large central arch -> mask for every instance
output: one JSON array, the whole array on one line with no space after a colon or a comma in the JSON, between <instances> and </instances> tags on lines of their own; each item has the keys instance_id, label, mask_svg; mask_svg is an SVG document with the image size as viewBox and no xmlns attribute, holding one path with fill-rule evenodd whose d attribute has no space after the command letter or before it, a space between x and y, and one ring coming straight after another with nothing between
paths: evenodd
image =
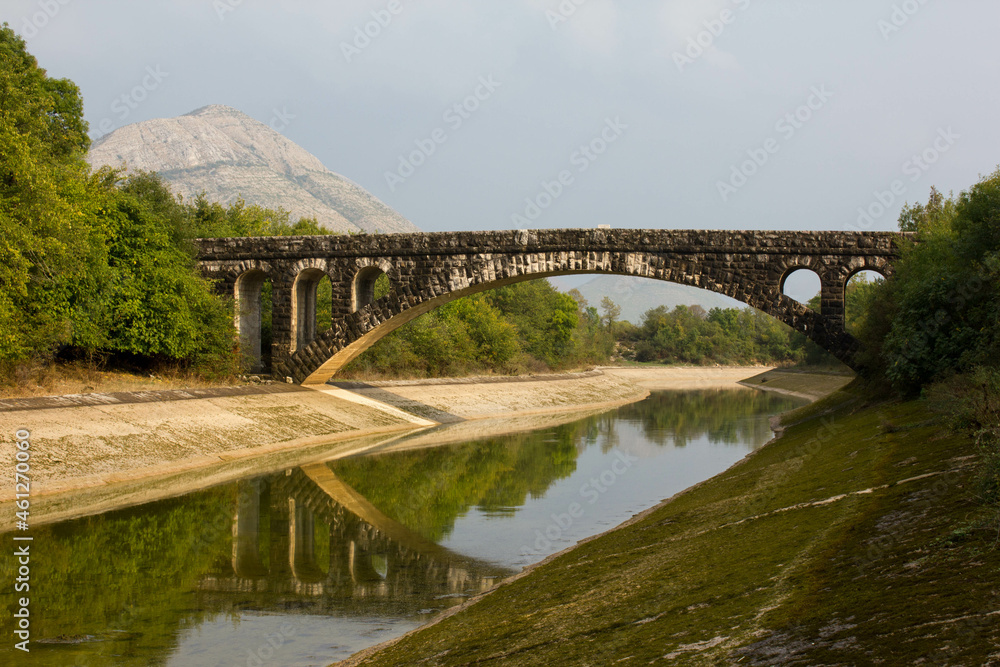
<instances>
[{"instance_id":1,"label":"large central arch","mask_svg":"<svg viewBox=\"0 0 1000 667\"><path fill-rule=\"evenodd\" d=\"M618 263L620 268L602 267L568 268L591 263L591 257L581 258L566 252L566 257L559 262L563 267L548 269L535 272L528 263L516 263L513 271L507 272L489 264L474 266L471 275L452 276L443 292L415 302L394 291L345 318L339 330L332 330L314 341L301 357L296 354L288 358L282 367L276 369L307 385L324 384L345 366L385 336L420 316L459 298L523 281L575 274L610 275L650 278L708 289L744 302L786 323L818 343L846 363L852 363L857 344L853 337L831 320L780 293L785 277L802 265L789 266L778 281L778 293L762 299L739 289L739 282L717 283L699 274L685 273L682 268L669 266L656 268L657 258L646 253L631 253ZM325 358L324 362L303 377L298 364Z\"/></svg>"}]
</instances>

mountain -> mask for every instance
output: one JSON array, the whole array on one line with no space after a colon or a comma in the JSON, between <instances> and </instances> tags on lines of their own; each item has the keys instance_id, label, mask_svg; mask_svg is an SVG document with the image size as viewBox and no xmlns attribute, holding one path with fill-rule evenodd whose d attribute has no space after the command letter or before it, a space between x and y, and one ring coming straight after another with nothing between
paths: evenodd
<instances>
[{"instance_id":1,"label":"mountain","mask_svg":"<svg viewBox=\"0 0 1000 667\"><path fill-rule=\"evenodd\" d=\"M315 217L323 227L340 232L356 231L392 233L420 231L416 226L356 184L326 168L316 157L268 126L231 107L213 104L176 118L148 120L119 128L93 143L87 160L96 167L105 165L157 172L187 200L204 191L210 201L229 203L241 197L249 204L290 211L293 222L300 217Z\"/></svg>"},{"instance_id":2,"label":"mountain","mask_svg":"<svg viewBox=\"0 0 1000 667\"><path fill-rule=\"evenodd\" d=\"M657 280L625 276L598 276L576 287L591 306L599 308L602 299L605 295L621 307L620 319L639 324L647 310L663 305L671 310L678 305L699 305L707 311L714 307L725 308L747 308L746 304L717 293L689 286ZM550 281L564 292L571 288L557 277Z\"/></svg>"}]
</instances>

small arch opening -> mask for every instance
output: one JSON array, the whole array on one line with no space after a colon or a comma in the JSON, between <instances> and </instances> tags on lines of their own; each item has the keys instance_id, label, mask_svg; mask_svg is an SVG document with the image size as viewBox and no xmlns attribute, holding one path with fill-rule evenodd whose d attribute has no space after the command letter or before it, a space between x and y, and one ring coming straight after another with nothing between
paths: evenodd
<instances>
[{"instance_id":1,"label":"small arch opening","mask_svg":"<svg viewBox=\"0 0 1000 667\"><path fill-rule=\"evenodd\" d=\"M391 283L386 273L380 268L376 266L362 268L355 277L353 295L352 311L356 312L361 309L388 294L391 288Z\"/></svg>"},{"instance_id":2,"label":"small arch opening","mask_svg":"<svg viewBox=\"0 0 1000 667\"><path fill-rule=\"evenodd\" d=\"M374 550L369 540L363 538L352 542L353 548L351 552L351 571L355 582L361 584L379 584L387 578L389 570L389 560L388 555Z\"/></svg>"},{"instance_id":3,"label":"small arch opening","mask_svg":"<svg viewBox=\"0 0 1000 667\"><path fill-rule=\"evenodd\" d=\"M865 325L864 319L880 283L885 279L884 275L877 271L871 270L862 270L852 275L846 283L844 302L845 306L845 327L849 333L856 335Z\"/></svg>"},{"instance_id":4,"label":"small arch opening","mask_svg":"<svg viewBox=\"0 0 1000 667\"><path fill-rule=\"evenodd\" d=\"M293 576L301 583L314 583L323 580L325 573L320 567L317 558L317 543L316 518L312 510L302 503L298 503L291 497L289 503L290 529L290 559Z\"/></svg>"},{"instance_id":5,"label":"small arch opening","mask_svg":"<svg viewBox=\"0 0 1000 667\"><path fill-rule=\"evenodd\" d=\"M272 323L272 282L265 272L257 268L246 272L237 279L234 294L236 303L234 321L238 333L242 367L244 371L257 373L269 368L271 363Z\"/></svg>"},{"instance_id":6,"label":"small arch opening","mask_svg":"<svg viewBox=\"0 0 1000 667\"><path fill-rule=\"evenodd\" d=\"M819 275L813 270L806 268L796 268L787 273L782 280L781 289L782 294L818 312L820 311L822 282Z\"/></svg>"},{"instance_id":7,"label":"small arch opening","mask_svg":"<svg viewBox=\"0 0 1000 667\"><path fill-rule=\"evenodd\" d=\"M292 312L292 353L307 346L320 334L332 327L332 285L329 277L324 271L317 269L306 269L297 276L293 287Z\"/></svg>"}]
</instances>

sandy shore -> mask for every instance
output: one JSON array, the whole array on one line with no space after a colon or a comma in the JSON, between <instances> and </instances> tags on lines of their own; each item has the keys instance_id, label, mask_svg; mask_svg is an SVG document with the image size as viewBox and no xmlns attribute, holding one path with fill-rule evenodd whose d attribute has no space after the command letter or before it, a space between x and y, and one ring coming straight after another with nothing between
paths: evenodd
<instances>
[{"instance_id":1,"label":"sandy shore","mask_svg":"<svg viewBox=\"0 0 1000 667\"><path fill-rule=\"evenodd\" d=\"M604 368L590 372L549 376L343 384L317 390L279 385L254 389L223 389L83 395L0 401L0 435L4 460L14 467L14 433L22 428L31 432L30 464L32 515L38 524L171 496L244 477L379 449L422 447L539 428L569 421L644 398L650 390L737 387L737 382L768 369L758 368L637 368ZM0 489L0 509L13 501L14 486Z\"/></svg>"},{"instance_id":2,"label":"sandy shore","mask_svg":"<svg viewBox=\"0 0 1000 667\"><path fill-rule=\"evenodd\" d=\"M599 369L607 374L615 376L651 390L692 390L726 388L732 388L741 381L752 376L771 371L773 367L670 367L641 366L637 367L608 367Z\"/></svg>"}]
</instances>

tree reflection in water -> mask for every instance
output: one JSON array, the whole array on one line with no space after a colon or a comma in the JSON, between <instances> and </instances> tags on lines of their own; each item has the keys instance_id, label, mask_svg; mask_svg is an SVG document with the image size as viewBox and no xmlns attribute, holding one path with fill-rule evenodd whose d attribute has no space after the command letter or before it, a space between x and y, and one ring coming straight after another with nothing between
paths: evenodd
<instances>
[{"instance_id":1,"label":"tree reflection in water","mask_svg":"<svg viewBox=\"0 0 1000 667\"><path fill-rule=\"evenodd\" d=\"M711 444L750 444L755 447L766 443L773 434L760 415L775 414L803 405L804 401L748 389L725 390L655 392L645 400L558 427L429 450L408 451L344 459L330 464L334 471L381 510L427 538L437 541L451 534L455 520L473 508L488 513L509 513L523 505L528 497L542 497L552 484L571 475L575 470L579 453L599 443L603 452L623 446L620 430L629 426L639 426L644 439L658 446L684 447L693 440L706 436Z\"/></svg>"}]
</instances>

